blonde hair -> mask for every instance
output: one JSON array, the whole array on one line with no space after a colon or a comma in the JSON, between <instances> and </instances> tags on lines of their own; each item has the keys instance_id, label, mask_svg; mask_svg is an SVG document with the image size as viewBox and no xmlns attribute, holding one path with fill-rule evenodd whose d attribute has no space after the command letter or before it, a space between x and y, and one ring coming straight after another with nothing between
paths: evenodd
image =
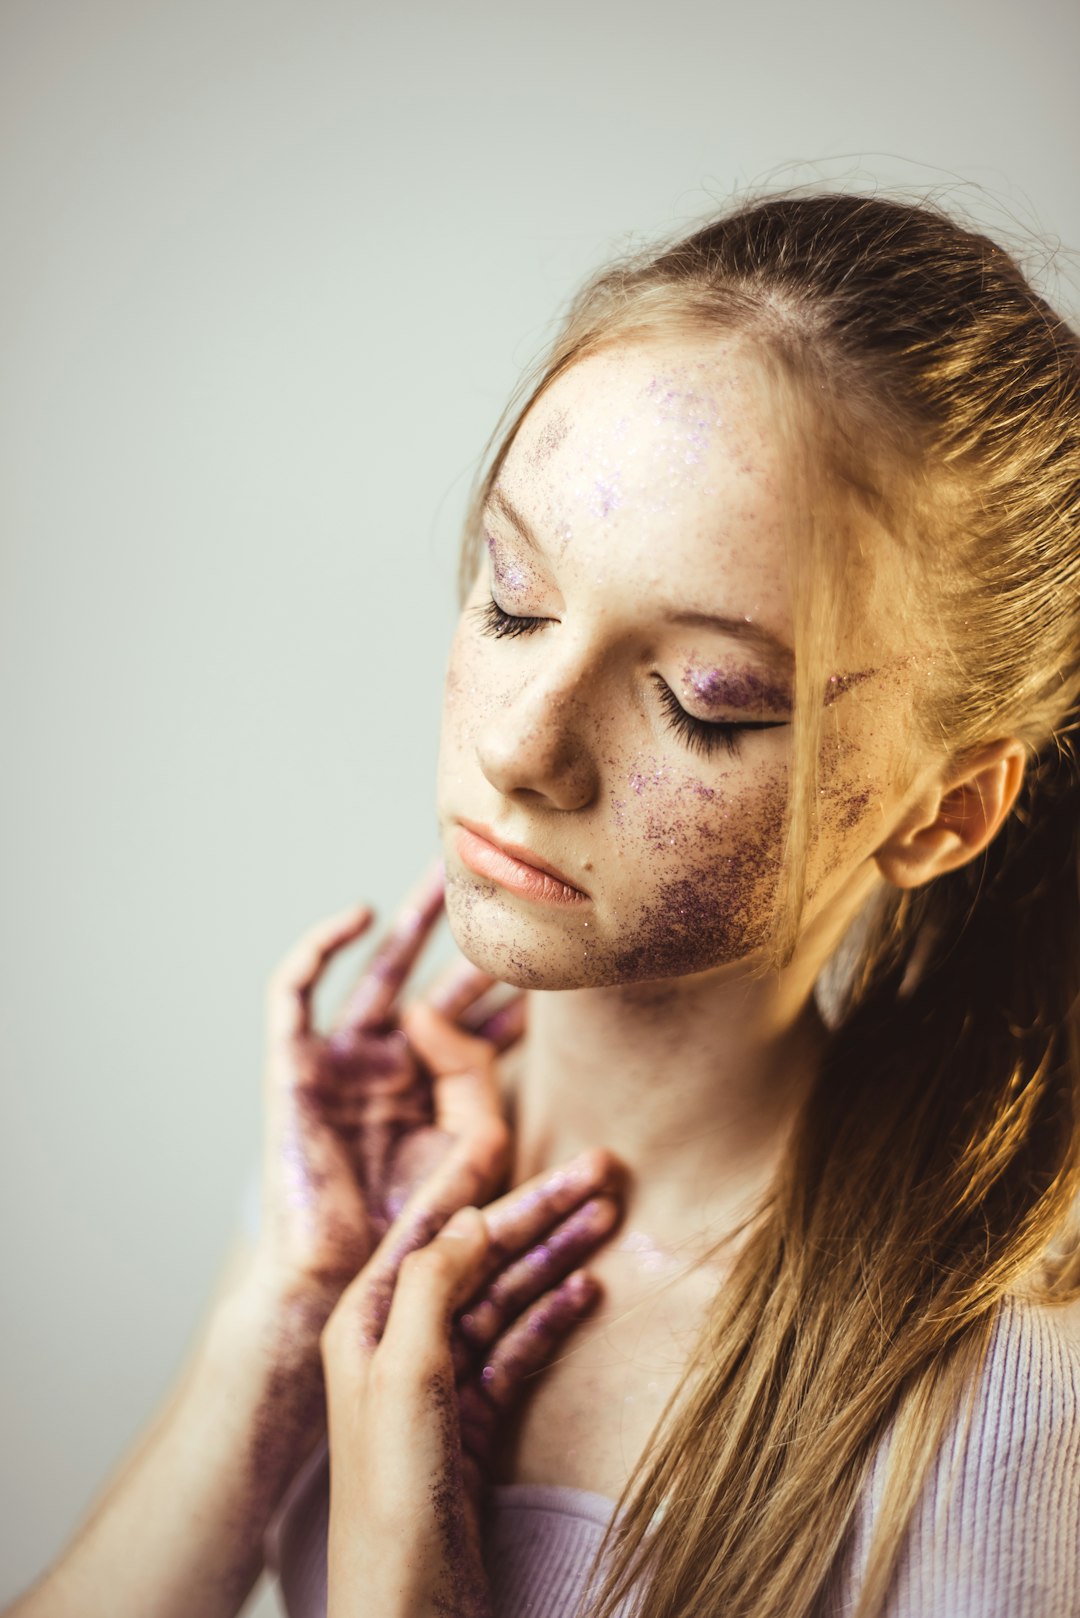
<instances>
[{"instance_id":1,"label":"blonde hair","mask_svg":"<svg viewBox=\"0 0 1080 1618\"><path fill-rule=\"evenodd\" d=\"M713 1306L685 1376L626 1486L600 1552L612 1561L591 1618L609 1618L630 1591L643 1587L648 1618L812 1618L838 1564L875 1448L891 1429L888 1478L858 1611L867 1618L882 1606L921 1485L965 1388L971 1390L1001 1301L1022 1290L1046 1304L1080 1298L1075 1216L1080 1185L1080 784L1074 742L1080 703L1080 342L996 243L929 204L826 193L767 197L736 208L680 240L607 266L578 293L545 361L512 403L474 490L462 559L463 592L477 574L481 509L527 411L571 364L612 345L674 334L734 334L752 345L774 392L801 521L791 548L796 634L795 715L784 868L765 964L780 968L792 958L804 915L806 858L817 811L824 687L845 587L845 526L821 521L839 491L868 507L909 556L921 609L947 653L920 699L916 738L958 759L988 740L1011 735L1025 742L1030 760L1015 808L982 856L914 890L888 889L866 918L855 964L841 986L829 1046L763 1216L756 1222Z\"/></svg>"}]
</instances>

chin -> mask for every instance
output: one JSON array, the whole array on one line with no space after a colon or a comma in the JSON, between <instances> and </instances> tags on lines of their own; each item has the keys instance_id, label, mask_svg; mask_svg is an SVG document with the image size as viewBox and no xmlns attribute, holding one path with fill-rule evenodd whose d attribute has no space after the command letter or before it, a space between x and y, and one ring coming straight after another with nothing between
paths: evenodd
<instances>
[{"instance_id":1,"label":"chin","mask_svg":"<svg viewBox=\"0 0 1080 1618\"><path fill-rule=\"evenodd\" d=\"M565 912L556 912L549 920L543 915L526 915L524 905L495 888L485 886L467 874L455 874L451 869L446 876L446 916L452 936L461 951L475 966L511 986L524 989L575 989L618 980L598 975L590 958L591 948L580 919L569 920Z\"/></svg>"},{"instance_id":2,"label":"chin","mask_svg":"<svg viewBox=\"0 0 1080 1618\"><path fill-rule=\"evenodd\" d=\"M587 919L561 911L528 913L517 900L464 874L448 872L445 910L451 932L462 953L477 967L513 987L532 990L574 990L663 982L725 967L746 967L763 940L760 927L755 928L746 917L736 919L703 901L698 883L693 885L693 903L643 909L635 925L625 928L617 937L604 937L593 909Z\"/></svg>"}]
</instances>

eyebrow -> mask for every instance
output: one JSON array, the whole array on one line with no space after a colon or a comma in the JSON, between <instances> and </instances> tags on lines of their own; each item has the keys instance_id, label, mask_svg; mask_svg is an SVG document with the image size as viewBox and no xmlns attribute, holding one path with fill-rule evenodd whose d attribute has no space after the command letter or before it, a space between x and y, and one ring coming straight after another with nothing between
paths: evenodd
<instances>
[{"instance_id":1,"label":"eyebrow","mask_svg":"<svg viewBox=\"0 0 1080 1618\"><path fill-rule=\"evenodd\" d=\"M794 652L790 646L767 629L744 618L689 610L668 613L668 621L682 626L712 628L753 645L770 654L784 667L794 668ZM495 484L489 492L485 503L502 516L531 550L543 556L543 548L530 524L518 510L500 486Z\"/></svg>"}]
</instances>

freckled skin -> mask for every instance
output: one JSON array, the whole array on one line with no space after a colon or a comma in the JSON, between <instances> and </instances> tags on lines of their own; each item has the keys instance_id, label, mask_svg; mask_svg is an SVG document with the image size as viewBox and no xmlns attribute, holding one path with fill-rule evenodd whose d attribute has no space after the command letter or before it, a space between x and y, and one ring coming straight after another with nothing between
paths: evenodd
<instances>
[{"instance_id":1,"label":"freckled skin","mask_svg":"<svg viewBox=\"0 0 1080 1618\"><path fill-rule=\"evenodd\" d=\"M536 582L536 574L502 548L494 537L489 535L486 539L493 580L501 600L520 595Z\"/></svg>"},{"instance_id":2,"label":"freckled skin","mask_svg":"<svg viewBox=\"0 0 1080 1618\"><path fill-rule=\"evenodd\" d=\"M546 464L566 440L570 429L566 413L557 410L546 422L540 434L534 439L530 454L531 464L538 470Z\"/></svg>"},{"instance_id":3,"label":"freckled skin","mask_svg":"<svg viewBox=\"0 0 1080 1618\"><path fill-rule=\"evenodd\" d=\"M670 621L677 612L713 613L752 624L793 643L781 453L751 354L719 339L711 348L651 342L587 358L562 375L528 415L500 471L499 486L537 533L541 554L528 548L505 519L491 518L502 570L515 561L533 576L506 611L544 622L528 633L500 639L482 632L475 611L465 611L450 652L439 768L439 814L447 865L447 919L465 955L508 982L535 989L598 987L735 967L762 947L778 881L790 754L790 671L744 636ZM808 892L820 907L872 852L882 813L904 790L893 765L910 711L910 683L899 674L906 652L883 565L873 561L860 579L858 620L845 632L821 698L830 715L821 762L821 810L810 852ZM526 901L464 868L455 850L454 827L462 815L553 863L591 902L569 911ZM735 733L735 745L697 746L672 725L663 690L699 721L781 723ZM485 564L467 606L483 608L494 580ZM881 557L885 539L863 553Z\"/></svg>"}]
</instances>

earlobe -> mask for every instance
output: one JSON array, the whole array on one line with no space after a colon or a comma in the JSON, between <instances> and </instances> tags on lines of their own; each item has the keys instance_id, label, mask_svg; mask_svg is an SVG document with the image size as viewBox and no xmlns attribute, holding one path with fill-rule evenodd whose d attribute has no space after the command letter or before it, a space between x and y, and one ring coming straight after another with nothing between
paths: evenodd
<instances>
[{"instance_id":1,"label":"earlobe","mask_svg":"<svg viewBox=\"0 0 1080 1618\"><path fill-rule=\"evenodd\" d=\"M1013 737L988 744L945 773L936 785L923 792L891 834L873 855L884 880L899 888L915 888L974 859L991 842L1012 809L1022 783L1027 754L1023 743Z\"/></svg>"}]
</instances>

